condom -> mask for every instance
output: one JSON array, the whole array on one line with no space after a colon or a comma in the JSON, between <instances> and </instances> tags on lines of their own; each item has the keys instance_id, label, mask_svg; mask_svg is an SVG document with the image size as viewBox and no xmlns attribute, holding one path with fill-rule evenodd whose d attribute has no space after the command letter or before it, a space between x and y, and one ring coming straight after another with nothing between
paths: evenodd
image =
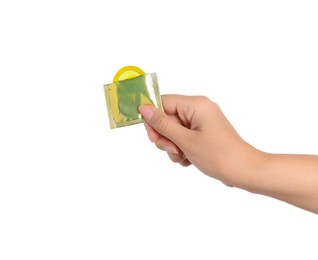
<instances>
[{"instance_id":1,"label":"condom","mask_svg":"<svg viewBox=\"0 0 318 260\"><path fill-rule=\"evenodd\" d=\"M114 82L110 84L105 84L104 89L109 119L110 126L112 129L144 122L142 117L138 110L139 106L144 105L152 105L162 110L163 110L156 73L145 74L142 70L137 67L131 66L126 66L117 72L114 78Z\"/></svg>"}]
</instances>

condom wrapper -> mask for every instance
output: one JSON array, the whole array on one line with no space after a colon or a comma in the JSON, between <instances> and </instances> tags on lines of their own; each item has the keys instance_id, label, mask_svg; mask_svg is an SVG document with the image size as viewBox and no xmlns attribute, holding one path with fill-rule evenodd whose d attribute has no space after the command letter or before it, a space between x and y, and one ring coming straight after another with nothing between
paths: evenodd
<instances>
[{"instance_id":1,"label":"condom wrapper","mask_svg":"<svg viewBox=\"0 0 318 260\"><path fill-rule=\"evenodd\" d=\"M159 109L163 110L156 73L148 73L150 74L145 74L132 78L104 85L104 88L107 106L110 125L111 129L145 122L138 110L140 105L153 105Z\"/></svg>"}]
</instances>

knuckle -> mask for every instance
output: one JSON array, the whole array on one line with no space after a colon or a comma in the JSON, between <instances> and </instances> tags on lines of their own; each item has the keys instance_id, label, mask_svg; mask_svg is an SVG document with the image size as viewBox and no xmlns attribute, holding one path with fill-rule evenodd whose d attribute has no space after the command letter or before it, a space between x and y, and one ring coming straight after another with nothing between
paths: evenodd
<instances>
[{"instance_id":1,"label":"knuckle","mask_svg":"<svg viewBox=\"0 0 318 260\"><path fill-rule=\"evenodd\" d=\"M186 167L187 167L191 165L191 162L188 160L186 160L182 162L181 161L180 165Z\"/></svg>"},{"instance_id":2,"label":"knuckle","mask_svg":"<svg viewBox=\"0 0 318 260\"><path fill-rule=\"evenodd\" d=\"M164 151L164 147L162 143L163 142L157 141L155 144L157 148Z\"/></svg>"},{"instance_id":3,"label":"knuckle","mask_svg":"<svg viewBox=\"0 0 318 260\"><path fill-rule=\"evenodd\" d=\"M175 163L179 163L183 161L182 157L180 155L170 154L168 152L168 155L171 161Z\"/></svg>"},{"instance_id":4,"label":"knuckle","mask_svg":"<svg viewBox=\"0 0 318 260\"><path fill-rule=\"evenodd\" d=\"M211 103L212 101L206 96L196 96L197 103L198 102L204 104Z\"/></svg>"},{"instance_id":5,"label":"knuckle","mask_svg":"<svg viewBox=\"0 0 318 260\"><path fill-rule=\"evenodd\" d=\"M216 102L212 101L211 99L206 96L197 96L196 99L197 97L197 102L201 103L199 104L207 105L218 106Z\"/></svg>"},{"instance_id":6,"label":"knuckle","mask_svg":"<svg viewBox=\"0 0 318 260\"><path fill-rule=\"evenodd\" d=\"M197 96L197 100L196 100L198 104L200 104L201 109L203 109L207 111L214 112L212 113L219 112L221 110L218 104L215 102L209 99L208 97L204 96Z\"/></svg>"}]
</instances>

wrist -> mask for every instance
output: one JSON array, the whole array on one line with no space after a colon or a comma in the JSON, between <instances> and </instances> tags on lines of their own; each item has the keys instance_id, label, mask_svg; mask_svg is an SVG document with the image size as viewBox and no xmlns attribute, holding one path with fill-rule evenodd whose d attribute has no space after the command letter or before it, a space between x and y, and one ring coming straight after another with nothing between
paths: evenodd
<instances>
[{"instance_id":1,"label":"wrist","mask_svg":"<svg viewBox=\"0 0 318 260\"><path fill-rule=\"evenodd\" d=\"M236 155L231 164L227 166L229 173L227 176L230 176L224 182L226 185L243 189L251 192L258 193L258 187L262 178L261 173L265 163L267 159L266 153L260 151L248 144L244 142L238 150Z\"/></svg>"}]
</instances>

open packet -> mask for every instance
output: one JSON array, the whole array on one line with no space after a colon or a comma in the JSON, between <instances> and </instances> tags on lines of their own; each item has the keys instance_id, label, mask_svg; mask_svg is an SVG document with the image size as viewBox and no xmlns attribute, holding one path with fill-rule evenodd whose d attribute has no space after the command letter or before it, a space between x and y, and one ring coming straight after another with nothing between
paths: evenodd
<instances>
[{"instance_id":1,"label":"open packet","mask_svg":"<svg viewBox=\"0 0 318 260\"><path fill-rule=\"evenodd\" d=\"M145 74L140 68L133 66L126 66L119 70L114 77L113 83L104 85L104 89L108 113L110 126L112 129L144 122L142 117L138 110L139 106L144 105L153 105L159 109L163 110L157 77L156 73Z\"/></svg>"}]
</instances>

